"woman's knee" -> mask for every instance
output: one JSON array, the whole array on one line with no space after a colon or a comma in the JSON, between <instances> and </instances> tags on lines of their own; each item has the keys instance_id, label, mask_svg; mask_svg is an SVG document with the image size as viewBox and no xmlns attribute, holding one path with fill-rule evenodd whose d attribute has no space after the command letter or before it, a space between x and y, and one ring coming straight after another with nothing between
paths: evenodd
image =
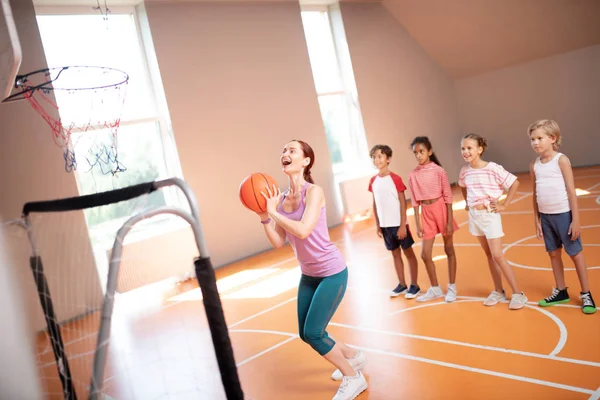
<instances>
[{"instance_id":1,"label":"woman's knee","mask_svg":"<svg viewBox=\"0 0 600 400\"><path fill-rule=\"evenodd\" d=\"M316 351L321 355L323 355L329 352L335 343L334 343L332 339L327 336L323 331L313 330L307 330L305 329L302 340L309 345Z\"/></svg>"}]
</instances>

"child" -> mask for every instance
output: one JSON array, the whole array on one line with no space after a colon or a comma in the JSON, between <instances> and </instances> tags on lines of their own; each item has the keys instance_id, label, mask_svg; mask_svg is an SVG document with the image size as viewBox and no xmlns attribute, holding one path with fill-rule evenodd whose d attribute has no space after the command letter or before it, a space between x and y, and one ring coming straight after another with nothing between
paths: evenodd
<instances>
[{"instance_id":1,"label":"child","mask_svg":"<svg viewBox=\"0 0 600 400\"><path fill-rule=\"evenodd\" d=\"M592 314L596 312L596 307L590 291L585 261L582 251L582 245L580 237L580 226L577 199L575 191L573 175L569 159L564 154L557 152L561 144L561 134L558 124L551 120L538 120L528 127L528 132L533 150L540 155L530 165L530 171L533 182L533 200L535 223L537 237L544 240L546 250L549 254L556 285L551 295L537 303L543 307L570 302L565 281L561 250L564 244L565 250L574 262L581 286L582 311L586 314Z\"/></svg>"},{"instance_id":2,"label":"child","mask_svg":"<svg viewBox=\"0 0 600 400\"><path fill-rule=\"evenodd\" d=\"M411 201L414 210L418 237L423 238L422 255L431 284L431 286L425 294L418 297L417 301L422 302L445 296L439 286L435 266L432 257L432 250L436 234L442 233L444 242L444 249L447 256L449 273L449 281L447 293L445 297L445 302L452 302L456 300L457 293L455 284L457 265L453 242L453 233L459 228L453 218L452 203L452 195L447 175L433 151L431 143L427 137L416 137L411 144L412 149L419 165L409 174L409 186L411 194Z\"/></svg>"},{"instance_id":3,"label":"child","mask_svg":"<svg viewBox=\"0 0 600 400\"><path fill-rule=\"evenodd\" d=\"M371 178L368 189L373 195L373 206L376 222L377 235L383 237L386 248L392 252L395 269L400 283L390 293L390 297L396 297L402 294L408 299L415 298L420 291L417 281L418 275L418 263L412 247L414 241L407 223L406 212L406 199L404 193L406 189L401 177L388 170L392 155L392 149L386 145L376 145L369 152L375 167L379 169L379 173ZM401 255L402 250L409 264L411 283L410 288L407 287L404 274L404 266Z\"/></svg>"},{"instance_id":4,"label":"child","mask_svg":"<svg viewBox=\"0 0 600 400\"><path fill-rule=\"evenodd\" d=\"M501 219L499 212L505 210L510 204L517 190L519 183L515 175L508 172L499 164L482 160L481 157L487 146L486 140L478 135L472 133L464 136L461 145L462 158L470 164L461 169L459 182L469 215L469 229L472 235L476 236L487 257L495 289L484 301L484 306L494 306L499 302L507 299L502 286L502 273L508 282L513 292L509 306L511 310L522 309L528 300L519 287L514 272L505 259L502 250L501 237L504 236ZM504 189L508 191L506 198L501 205L498 199L502 194Z\"/></svg>"}]
</instances>

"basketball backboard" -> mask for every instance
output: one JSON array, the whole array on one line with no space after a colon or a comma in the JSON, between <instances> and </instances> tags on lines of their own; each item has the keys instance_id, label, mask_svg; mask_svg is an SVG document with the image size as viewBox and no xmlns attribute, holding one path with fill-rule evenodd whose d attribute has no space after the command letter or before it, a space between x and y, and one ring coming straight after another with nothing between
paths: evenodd
<instances>
[{"instance_id":1,"label":"basketball backboard","mask_svg":"<svg viewBox=\"0 0 600 400\"><path fill-rule=\"evenodd\" d=\"M14 20L10 3L10 0L0 0L0 101L9 96L14 86L16 76L20 66L22 56L21 49Z\"/></svg>"}]
</instances>

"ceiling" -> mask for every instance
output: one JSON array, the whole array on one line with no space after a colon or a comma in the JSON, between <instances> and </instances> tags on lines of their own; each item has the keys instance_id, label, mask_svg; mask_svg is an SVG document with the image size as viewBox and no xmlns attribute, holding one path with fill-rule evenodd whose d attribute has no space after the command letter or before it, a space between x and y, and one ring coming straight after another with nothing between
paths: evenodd
<instances>
[{"instance_id":1,"label":"ceiling","mask_svg":"<svg viewBox=\"0 0 600 400\"><path fill-rule=\"evenodd\" d=\"M452 78L464 78L594 45L600 44L600 0L382 0L386 7L413 37Z\"/></svg>"},{"instance_id":2,"label":"ceiling","mask_svg":"<svg viewBox=\"0 0 600 400\"><path fill-rule=\"evenodd\" d=\"M460 79L594 45L600 44L600 0L381 0L384 5L410 34L451 77ZM34 0L35 5L76 5L97 6L98 0ZM106 0L109 7L139 3L143 0ZM159 1L232 1L226 0L144 0L150 2ZM380 0L341 0L346 1L371 2ZM274 1L299 1L295 0L269 0ZM303 3L316 0L299 0ZM105 0L98 1L104 7ZM318 0L325 2L331 2L336 0Z\"/></svg>"}]
</instances>

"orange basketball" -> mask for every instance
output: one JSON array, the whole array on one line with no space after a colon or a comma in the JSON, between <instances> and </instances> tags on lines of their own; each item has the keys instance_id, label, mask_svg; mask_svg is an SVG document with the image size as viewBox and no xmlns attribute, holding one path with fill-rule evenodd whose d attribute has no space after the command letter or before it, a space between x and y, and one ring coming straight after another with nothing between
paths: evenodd
<instances>
[{"instance_id":1,"label":"orange basketball","mask_svg":"<svg viewBox=\"0 0 600 400\"><path fill-rule=\"evenodd\" d=\"M254 212L266 212L266 199L262 196L261 191L268 195L267 186L273 191L273 185L278 186L275 180L267 174L261 173L253 173L245 178L241 183L239 189L239 194L240 200L245 207Z\"/></svg>"}]
</instances>

